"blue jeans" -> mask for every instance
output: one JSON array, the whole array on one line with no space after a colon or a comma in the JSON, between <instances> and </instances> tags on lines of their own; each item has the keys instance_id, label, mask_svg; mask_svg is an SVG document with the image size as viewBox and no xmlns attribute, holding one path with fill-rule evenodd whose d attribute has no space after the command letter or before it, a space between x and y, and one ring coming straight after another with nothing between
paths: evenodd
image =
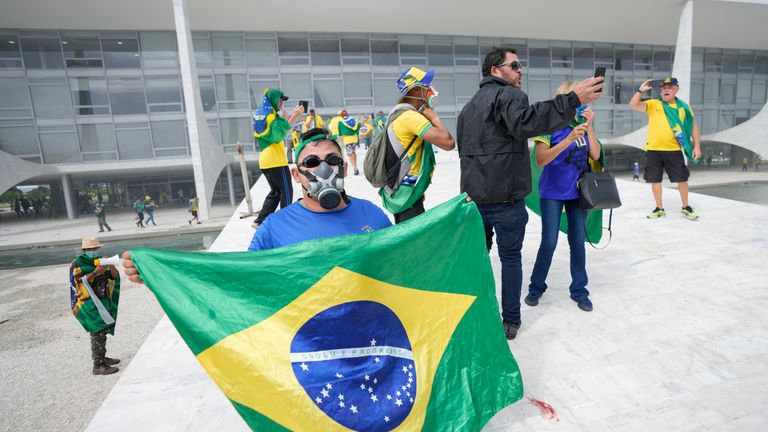
<instances>
[{"instance_id":1,"label":"blue jeans","mask_svg":"<svg viewBox=\"0 0 768 432\"><path fill-rule=\"evenodd\" d=\"M572 281L570 285L570 298L577 302L588 298L589 292L586 287L588 282L586 267L585 240L584 223L586 219L586 211L582 210L578 199L570 200L559 200L540 198L542 229L542 238L533 270L529 287L529 295L537 300L547 289L546 279L551 265L553 254L557 245L561 217L564 206L568 224L568 240L570 251L570 270Z\"/></svg>"},{"instance_id":2,"label":"blue jeans","mask_svg":"<svg viewBox=\"0 0 768 432\"><path fill-rule=\"evenodd\" d=\"M502 267L501 272L501 294L502 316L503 320L508 322L517 323L521 322L520 301L522 282L522 271L521 252L528 215L523 200L512 203L501 203L477 205L483 220L486 237L486 245L490 253L493 242L494 231L497 237L499 255Z\"/></svg>"},{"instance_id":3,"label":"blue jeans","mask_svg":"<svg viewBox=\"0 0 768 432\"><path fill-rule=\"evenodd\" d=\"M154 220L154 212L152 211L146 211L147 218L146 220L146 224L149 225L150 221L154 224L156 224Z\"/></svg>"}]
</instances>

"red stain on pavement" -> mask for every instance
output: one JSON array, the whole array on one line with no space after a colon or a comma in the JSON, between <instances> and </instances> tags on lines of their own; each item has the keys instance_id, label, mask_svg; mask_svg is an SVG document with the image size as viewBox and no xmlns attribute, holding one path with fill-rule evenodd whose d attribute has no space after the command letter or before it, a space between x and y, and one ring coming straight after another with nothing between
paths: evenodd
<instances>
[{"instance_id":1,"label":"red stain on pavement","mask_svg":"<svg viewBox=\"0 0 768 432\"><path fill-rule=\"evenodd\" d=\"M542 416L550 420L554 420L559 422L560 420L555 410L552 406L547 403L531 397L527 397L528 401L533 405L538 408Z\"/></svg>"}]
</instances>

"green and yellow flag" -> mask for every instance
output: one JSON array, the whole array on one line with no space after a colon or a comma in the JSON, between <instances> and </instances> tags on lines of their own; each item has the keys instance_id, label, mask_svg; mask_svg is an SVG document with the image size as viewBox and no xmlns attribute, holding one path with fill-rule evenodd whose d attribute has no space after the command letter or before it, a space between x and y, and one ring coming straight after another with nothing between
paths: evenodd
<instances>
[{"instance_id":1,"label":"green and yellow flag","mask_svg":"<svg viewBox=\"0 0 768 432\"><path fill-rule=\"evenodd\" d=\"M95 270L94 258L82 254L70 263L69 275L70 279L70 291L71 309L73 314L87 332L94 333L107 329L113 335L117 317L120 294L120 275L113 279L109 271L96 278L92 284L88 282L87 275Z\"/></svg>"},{"instance_id":2,"label":"green and yellow flag","mask_svg":"<svg viewBox=\"0 0 768 432\"><path fill-rule=\"evenodd\" d=\"M480 430L496 412L523 397L522 377L504 336L481 218L474 204L466 202L464 194L408 222L375 232L313 240L277 249L256 252L196 253L143 249L131 251L140 274L202 365L253 430L381 431L400 430Z\"/></svg>"}]
</instances>

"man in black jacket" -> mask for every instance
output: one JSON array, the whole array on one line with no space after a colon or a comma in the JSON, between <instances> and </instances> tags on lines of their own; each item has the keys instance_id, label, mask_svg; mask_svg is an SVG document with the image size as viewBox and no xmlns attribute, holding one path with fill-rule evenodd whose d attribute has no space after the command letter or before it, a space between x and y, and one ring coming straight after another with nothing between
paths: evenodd
<instances>
[{"instance_id":1,"label":"man in black jacket","mask_svg":"<svg viewBox=\"0 0 768 432\"><path fill-rule=\"evenodd\" d=\"M577 84L573 92L531 105L526 94L520 89L523 72L515 50L508 48L494 48L486 54L483 65L480 89L465 106L458 118L457 142L461 168L461 188L478 206L485 226L487 247L490 251L495 230L502 267L502 316L507 339L514 339L521 324L520 299L522 280L521 250L528 217L523 198L531 192L532 181L529 158L528 138L556 131L564 127L573 119L579 106L593 102L602 95L603 78L590 78Z\"/></svg>"}]
</instances>

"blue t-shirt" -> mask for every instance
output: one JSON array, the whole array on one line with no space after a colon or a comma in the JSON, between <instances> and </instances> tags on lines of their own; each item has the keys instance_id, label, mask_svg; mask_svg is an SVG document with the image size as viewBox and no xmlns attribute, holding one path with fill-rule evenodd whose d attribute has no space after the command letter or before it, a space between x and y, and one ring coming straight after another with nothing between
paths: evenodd
<instances>
[{"instance_id":1,"label":"blue t-shirt","mask_svg":"<svg viewBox=\"0 0 768 432\"><path fill-rule=\"evenodd\" d=\"M254 235L248 250L253 251L271 249L293 244L307 240L373 231L391 226L391 222L383 211L377 206L367 200L350 197L350 202L344 209L328 212L315 212L307 209L298 201L272 214L266 218Z\"/></svg>"},{"instance_id":2,"label":"blue t-shirt","mask_svg":"<svg viewBox=\"0 0 768 432\"><path fill-rule=\"evenodd\" d=\"M589 139L584 135L572 143L552 161L544 166L539 181L539 194L541 198L560 200L570 200L579 198L577 183L582 173L590 171L589 164ZM569 135L573 128L567 127L549 135L539 136L533 140L545 143L552 147L558 144Z\"/></svg>"}]
</instances>

